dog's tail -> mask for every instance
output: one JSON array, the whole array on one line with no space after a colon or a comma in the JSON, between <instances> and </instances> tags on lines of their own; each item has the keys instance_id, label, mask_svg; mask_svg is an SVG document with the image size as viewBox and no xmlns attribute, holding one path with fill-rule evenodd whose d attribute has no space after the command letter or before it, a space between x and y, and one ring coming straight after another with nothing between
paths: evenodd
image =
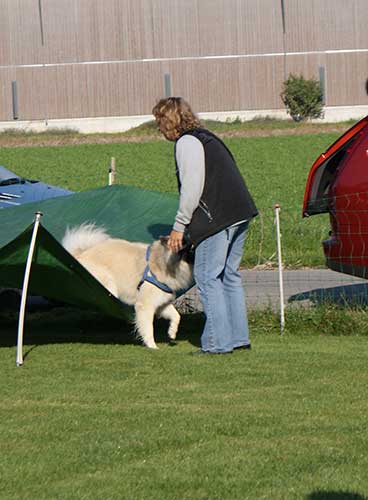
<instances>
[{"instance_id":1,"label":"dog's tail","mask_svg":"<svg viewBox=\"0 0 368 500\"><path fill-rule=\"evenodd\" d=\"M67 251L76 257L86 250L110 238L110 237L102 227L98 227L92 223L84 223L78 226L71 228L67 227L65 234L62 240L62 244Z\"/></svg>"}]
</instances>

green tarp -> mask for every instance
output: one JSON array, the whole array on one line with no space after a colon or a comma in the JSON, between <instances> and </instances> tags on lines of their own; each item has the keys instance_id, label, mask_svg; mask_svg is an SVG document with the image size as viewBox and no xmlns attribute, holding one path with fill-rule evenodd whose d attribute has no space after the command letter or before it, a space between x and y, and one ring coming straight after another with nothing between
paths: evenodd
<instances>
[{"instance_id":1,"label":"green tarp","mask_svg":"<svg viewBox=\"0 0 368 500\"><path fill-rule=\"evenodd\" d=\"M149 191L127 186L116 185L74 194L67 196L7 209L0 210L0 287L22 288L24 271L33 229L34 213L40 210L43 214L39 228L31 272L29 287L29 294L38 295L83 307L97 309L106 314L117 317L131 318L131 309L114 297L77 262L60 244L66 228L86 222L92 222L99 226L103 226L111 236L129 240L149 243L170 231L176 213L178 200L176 195Z\"/></svg>"}]
</instances>

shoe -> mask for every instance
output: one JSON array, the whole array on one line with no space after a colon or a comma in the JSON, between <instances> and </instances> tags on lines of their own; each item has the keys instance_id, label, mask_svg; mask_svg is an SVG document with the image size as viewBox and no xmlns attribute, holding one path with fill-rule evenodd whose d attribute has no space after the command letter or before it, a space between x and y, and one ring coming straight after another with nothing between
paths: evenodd
<instances>
[{"instance_id":1,"label":"shoe","mask_svg":"<svg viewBox=\"0 0 368 500\"><path fill-rule=\"evenodd\" d=\"M232 351L224 352L217 352L205 351L201 349L198 350L190 353L192 355L221 355L232 354Z\"/></svg>"},{"instance_id":2,"label":"shoe","mask_svg":"<svg viewBox=\"0 0 368 500\"><path fill-rule=\"evenodd\" d=\"M251 349L251 344L246 344L248 345L242 345L235 347L234 346L234 350L240 350Z\"/></svg>"}]
</instances>

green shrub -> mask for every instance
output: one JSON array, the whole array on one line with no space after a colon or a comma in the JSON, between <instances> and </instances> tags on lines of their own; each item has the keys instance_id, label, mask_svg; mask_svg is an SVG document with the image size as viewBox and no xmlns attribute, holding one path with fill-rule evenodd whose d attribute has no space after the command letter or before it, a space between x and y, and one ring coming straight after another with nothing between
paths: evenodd
<instances>
[{"instance_id":1,"label":"green shrub","mask_svg":"<svg viewBox=\"0 0 368 500\"><path fill-rule=\"evenodd\" d=\"M288 79L284 82L281 97L287 109L293 120L299 122L311 118L320 118L323 114L323 93L319 81L315 79L306 79L302 76L297 76L290 74Z\"/></svg>"}]
</instances>

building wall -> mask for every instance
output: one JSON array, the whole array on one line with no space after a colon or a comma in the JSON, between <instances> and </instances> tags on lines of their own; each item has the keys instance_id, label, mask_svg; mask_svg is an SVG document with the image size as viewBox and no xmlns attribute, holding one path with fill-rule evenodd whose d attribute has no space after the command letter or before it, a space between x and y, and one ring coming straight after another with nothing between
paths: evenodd
<instances>
[{"instance_id":1,"label":"building wall","mask_svg":"<svg viewBox=\"0 0 368 500\"><path fill-rule=\"evenodd\" d=\"M16 81L19 120L43 120L68 118L148 115L156 101L165 95L165 74L170 76L171 94L186 97L198 112L276 109L284 108L280 98L283 82L290 72L318 78L320 65L325 68L326 106L367 105L368 101L366 86L368 75L368 0L236 0L0 0L0 121L14 121L12 82Z\"/></svg>"}]
</instances>

